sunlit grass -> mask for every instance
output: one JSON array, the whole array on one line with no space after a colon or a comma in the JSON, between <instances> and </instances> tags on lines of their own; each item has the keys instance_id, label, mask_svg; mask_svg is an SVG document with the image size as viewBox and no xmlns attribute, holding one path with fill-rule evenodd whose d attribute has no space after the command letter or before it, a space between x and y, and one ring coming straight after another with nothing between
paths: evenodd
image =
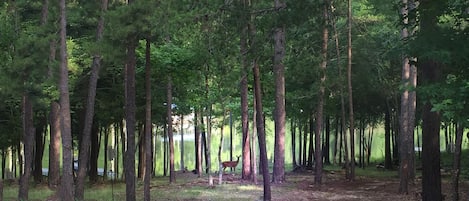
<instances>
[{"instance_id":1,"label":"sunlit grass","mask_svg":"<svg viewBox=\"0 0 469 201\"><path fill-rule=\"evenodd\" d=\"M45 186L38 186L30 184L30 189L28 192L28 196L30 199L39 200L45 200L49 197L55 193L54 191ZM17 200L18 196L19 185L17 184L11 184L7 182L4 182L3 197L4 195L3 200L8 201L13 200Z\"/></svg>"}]
</instances>

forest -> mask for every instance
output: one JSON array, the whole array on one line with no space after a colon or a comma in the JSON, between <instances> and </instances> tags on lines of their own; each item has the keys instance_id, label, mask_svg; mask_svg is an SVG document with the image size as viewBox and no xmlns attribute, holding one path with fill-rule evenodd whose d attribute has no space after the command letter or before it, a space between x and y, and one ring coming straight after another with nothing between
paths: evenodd
<instances>
[{"instance_id":1,"label":"forest","mask_svg":"<svg viewBox=\"0 0 469 201\"><path fill-rule=\"evenodd\" d=\"M307 0L303 1L287 0L101 0L97 1L75 0L0 0L0 116L0 200L127 200L422 200L468 200L469 164L466 153L469 148L469 23L469 1L465 0ZM103 197L93 197L99 190Z\"/></svg>"}]
</instances>

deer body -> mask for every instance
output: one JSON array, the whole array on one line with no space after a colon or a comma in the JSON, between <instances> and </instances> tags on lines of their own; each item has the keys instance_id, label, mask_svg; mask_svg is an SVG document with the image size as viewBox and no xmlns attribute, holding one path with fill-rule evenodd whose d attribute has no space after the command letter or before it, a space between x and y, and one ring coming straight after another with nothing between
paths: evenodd
<instances>
[{"instance_id":1,"label":"deer body","mask_svg":"<svg viewBox=\"0 0 469 201\"><path fill-rule=\"evenodd\" d=\"M223 167L223 172L225 172L225 170L227 167L231 167L235 169L236 169L236 167L239 161L240 156L237 156L237 161L225 161L221 163Z\"/></svg>"}]
</instances>

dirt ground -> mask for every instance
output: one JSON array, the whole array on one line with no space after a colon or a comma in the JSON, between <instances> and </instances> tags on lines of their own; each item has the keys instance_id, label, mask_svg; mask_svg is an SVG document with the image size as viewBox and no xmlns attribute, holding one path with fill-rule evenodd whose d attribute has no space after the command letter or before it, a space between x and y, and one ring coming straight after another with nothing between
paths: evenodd
<instances>
[{"instance_id":1,"label":"dirt ground","mask_svg":"<svg viewBox=\"0 0 469 201\"><path fill-rule=\"evenodd\" d=\"M414 201L421 200L421 180L417 179L414 184L409 185L409 192L406 196L398 193L399 185L399 178L377 178L357 177L355 181L351 182L344 179L344 174L340 173L328 172L324 174L322 185L314 185L314 176L310 173L290 173L286 176L298 189L285 192L283 192L279 195L272 194L273 200L304 200L337 201L394 201ZM467 182L461 182L460 187L460 200L468 200L468 188L469 186ZM449 200L450 196L450 185L447 181L443 180L442 187L442 192L445 200Z\"/></svg>"},{"instance_id":2,"label":"dirt ground","mask_svg":"<svg viewBox=\"0 0 469 201\"><path fill-rule=\"evenodd\" d=\"M353 182L344 180L344 172L325 171L323 178L323 185L314 185L314 173L310 171L302 172L288 172L286 175L286 182L282 184L272 184L272 200L277 201L308 201L312 200L323 201L416 201L421 200L421 180L417 179L414 184L409 185L409 194L403 195L398 193L399 181L398 176L392 177L373 178L369 177L357 177ZM184 180L175 185L169 185L165 182L156 184L151 187L155 191L163 192L178 189L188 189L196 187L202 187L207 189L207 182L206 178L197 178L197 176L191 173L178 173L177 178ZM250 185L252 183L241 180L239 174L224 174L224 181L237 186ZM450 185L448 181L449 176L445 176L442 182L442 193L446 200L450 200ZM466 181L460 183L460 200L468 200L469 183ZM216 198L212 197L200 197L182 198L174 199L168 197L162 200L220 200L220 197ZM262 192L262 180L258 181L257 193L251 192L257 195ZM48 200L56 200L57 196L51 196ZM249 194L249 192L237 192L240 193ZM259 197L253 200L262 200ZM222 191L218 191L218 193L227 193Z\"/></svg>"}]
</instances>

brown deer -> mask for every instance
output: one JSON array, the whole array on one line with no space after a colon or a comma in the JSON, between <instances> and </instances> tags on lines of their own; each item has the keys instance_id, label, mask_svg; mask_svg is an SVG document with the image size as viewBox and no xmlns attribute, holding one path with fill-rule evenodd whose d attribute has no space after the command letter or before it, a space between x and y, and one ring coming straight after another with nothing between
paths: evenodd
<instances>
[{"instance_id":1,"label":"brown deer","mask_svg":"<svg viewBox=\"0 0 469 201\"><path fill-rule=\"evenodd\" d=\"M223 173L224 173L226 168L228 167L232 167L232 168L236 169L236 167L239 161L240 156L237 156L237 161L226 161L222 162L223 169Z\"/></svg>"}]
</instances>

